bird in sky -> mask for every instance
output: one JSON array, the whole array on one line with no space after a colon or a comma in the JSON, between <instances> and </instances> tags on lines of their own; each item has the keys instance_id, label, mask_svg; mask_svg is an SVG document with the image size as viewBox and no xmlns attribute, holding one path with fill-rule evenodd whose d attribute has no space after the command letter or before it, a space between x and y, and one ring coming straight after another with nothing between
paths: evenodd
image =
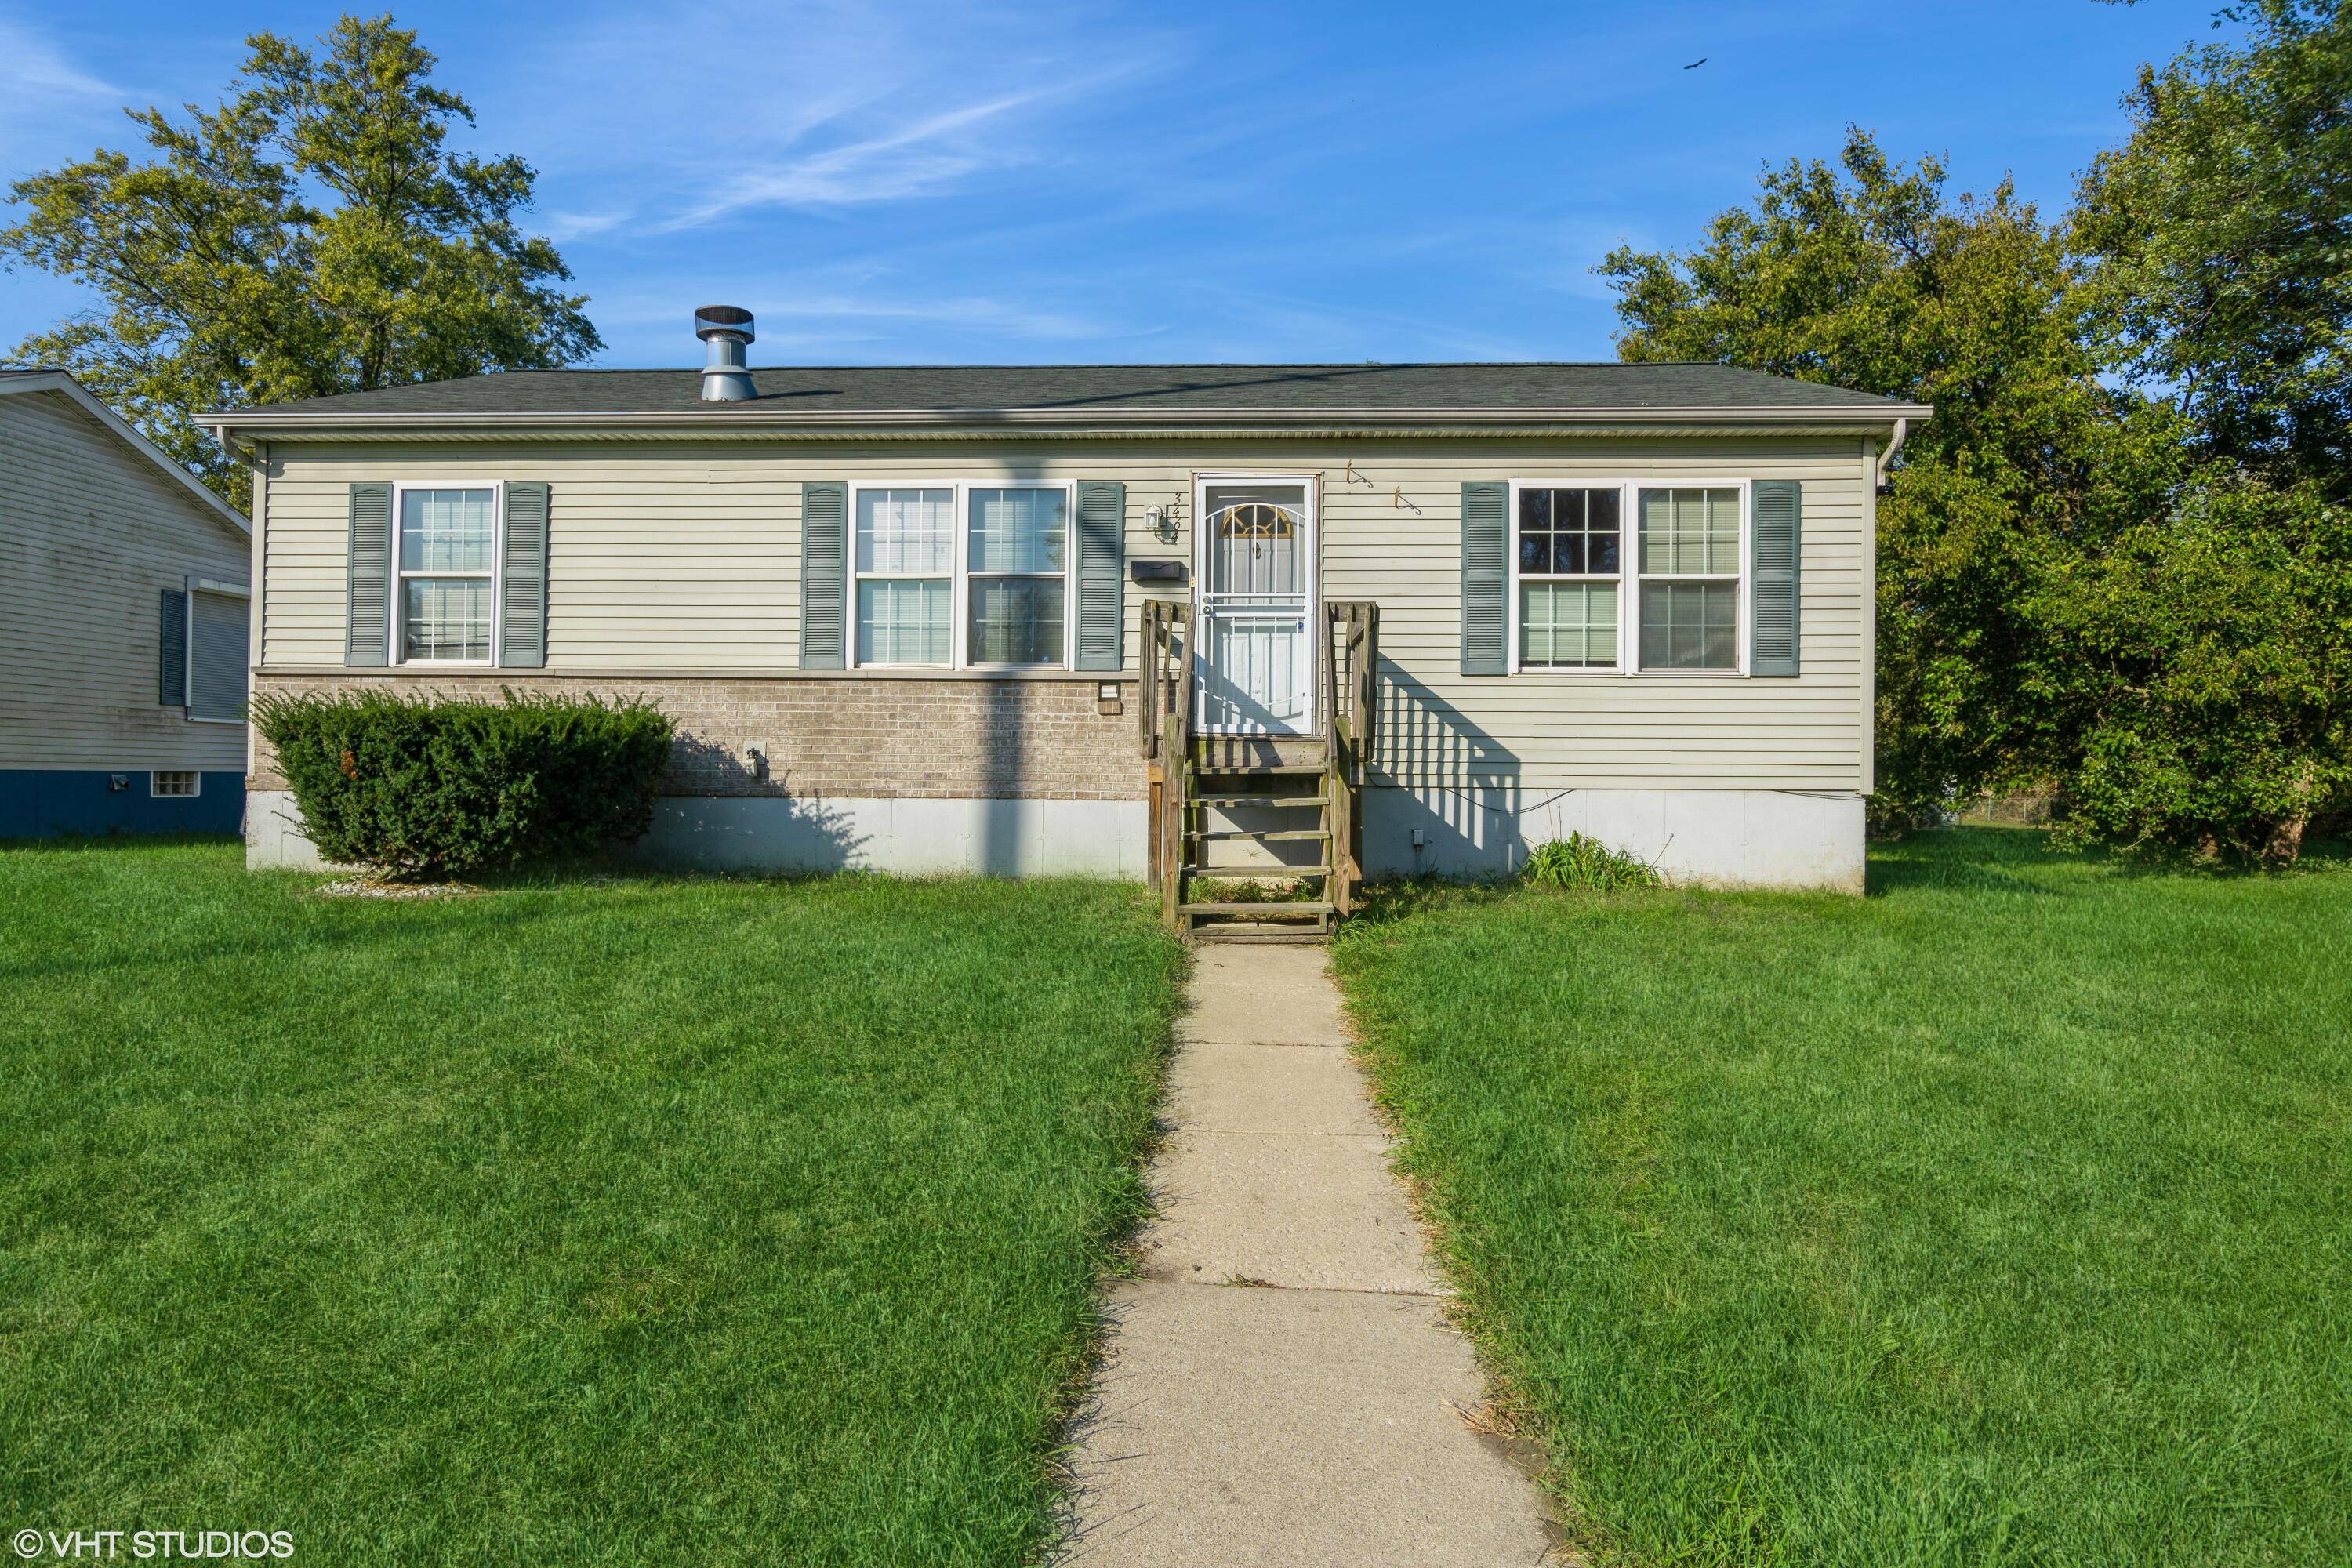
<instances>
[{"instance_id":1,"label":"bird in sky","mask_svg":"<svg viewBox=\"0 0 2352 1568\"><path fill-rule=\"evenodd\" d=\"M1695 69L1706 63L1708 57L1704 57L1681 68L1686 70Z\"/></svg>"}]
</instances>

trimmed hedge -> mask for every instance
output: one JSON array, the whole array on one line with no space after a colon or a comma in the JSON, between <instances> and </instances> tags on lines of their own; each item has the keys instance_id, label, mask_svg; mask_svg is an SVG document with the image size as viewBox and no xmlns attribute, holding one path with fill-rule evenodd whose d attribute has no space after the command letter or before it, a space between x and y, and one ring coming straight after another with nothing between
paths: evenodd
<instances>
[{"instance_id":1,"label":"trimmed hedge","mask_svg":"<svg viewBox=\"0 0 2352 1568\"><path fill-rule=\"evenodd\" d=\"M611 843L633 841L647 830L673 738L674 722L649 701L519 695L508 689L499 701L432 698L372 691L316 695L263 694L250 703L252 723L275 749L311 841L326 858L401 879L438 879L583 854Z\"/></svg>"}]
</instances>

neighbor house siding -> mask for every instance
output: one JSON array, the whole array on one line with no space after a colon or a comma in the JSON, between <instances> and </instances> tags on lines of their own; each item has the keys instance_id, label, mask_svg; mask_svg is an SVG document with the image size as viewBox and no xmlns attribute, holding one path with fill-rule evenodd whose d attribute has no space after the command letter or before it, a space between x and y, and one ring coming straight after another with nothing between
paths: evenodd
<instances>
[{"instance_id":1,"label":"neighbor house siding","mask_svg":"<svg viewBox=\"0 0 2352 1568\"><path fill-rule=\"evenodd\" d=\"M634 674L816 681L860 678L798 672L800 486L812 479L879 482L1110 479L1127 484L1127 559L1192 555L1192 476L1201 472L1319 473L1324 500L1324 596L1379 602L1386 679L1377 782L1525 801L1569 789L1856 791L1867 788L1869 495L1865 443L1853 437L1452 438L1390 437L1344 440L939 440L730 443L608 440L572 443L273 445L265 542L263 667L290 676L340 669L342 661L348 484L360 479L539 479L551 484L547 674L600 680ZM1681 675L1465 677L1459 674L1457 563L1462 480L1508 479L1795 479L1803 482L1803 672L1794 679ZM1144 524L1150 507L1173 507L1181 536L1163 543ZM811 766L792 787L839 794L846 784ZM1136 669L1134 614L1145 593L1127 586L1127 669ZM713 733L698 739L730 751L777 736Z\"/></svg>"},{"instance_id":2,"label":"neighbor house siding","mask_svg":"<svg viewBox=\"0 0 2352 1568\"><path fill-rule=\"evenodd\" d=\"M163 591L181 589L191 574L242 584L247 578L247 545L223 521L61 394L32 393L0 397L0 769L79 770L186 769L239 774L246 762L241 726L191 722L180 708L158 701L158 640Z\"/></svg>"}]
</instances>

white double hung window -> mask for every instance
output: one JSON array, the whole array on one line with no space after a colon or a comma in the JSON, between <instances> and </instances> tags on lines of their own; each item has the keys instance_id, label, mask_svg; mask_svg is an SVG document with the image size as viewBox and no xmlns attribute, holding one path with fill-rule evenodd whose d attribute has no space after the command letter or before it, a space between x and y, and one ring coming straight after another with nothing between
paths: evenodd
<instances>
[{"instance_id":1,"label":"white double hung window","mask_svg":"<svg viewBox=\"0 0 2352 1568\"><path fill-rule=\"evenodd\" d=\"M1740 640L1747 593L1747 482L1731 480L1666 486L1623 481L1580 485L1521 480L1514 484L1511 609L1512 669L1525 673L1743 672Z\"/></svg>"},{"instance_id":2,"label":"white double hung window","mask_svg":"<svg viewBox=\"0 0 2352 1568\"><path fill-rule=\"evenodd\" d=\"M860 667L1013 668L1060 667L1068 662L1070 488L1066 485L957 485L854 487L851 605L855 664Z\"/></svg>"},{"instance_id":3,"label":"white double hung window","mask_svg":"<svg viewBox=\"0 0 2352 1568\"><path fill-rule=\"evenodd\" d=\"M974 665L1045 666L1064 663L1066 644L1066 556L1069 496L1064 488L975 488L967 492L969 632L965 662Z\"/></svg>"},{"instance_id":4,"label":"white double hung window","mask_svg":"<svg viewBox=\"0 0 2352 1568\"><path fill-rule=\"evenodd\" d=\"M1641 489L1640 493L1640 659L1644 670L1737 670L1741 578L1741 492L1738 487Z\"/></svg>"},{"instance_id":5,"label":"white double hung window","mask_svg":"<svg viewBox=\"0 0 2352 1568\"><path fill-rule=\"evenodd\" d=\"M1519 666L1524 668L1615 669L1619 664L1622 489L1615 488L1528 488L1518 490L1517 528Z\"/></svg>"},{"instance_id":6,"label":"white double hung window","mask_svg":"<svg viewBox=\"0 0 2352 1568\"><path fill-rule=\"evenodd\" d=\"M856 492L854 597L856 635L856 660L859 665L943 665L950 662L952 645L956 490L951 488L861 489Z\"/></svg>"},{"instance_id":7,"label":"white double hung window","mask_svg":"<svg viewBox=\"0 0 2352 1568\"><path fill-rule=\"evenodd\" d=\"M498 492L496 488L404 487L400 488L395 551L396 645L401 663L490 663L492 648L493 584Z\"/></svg>"}]
</instances>

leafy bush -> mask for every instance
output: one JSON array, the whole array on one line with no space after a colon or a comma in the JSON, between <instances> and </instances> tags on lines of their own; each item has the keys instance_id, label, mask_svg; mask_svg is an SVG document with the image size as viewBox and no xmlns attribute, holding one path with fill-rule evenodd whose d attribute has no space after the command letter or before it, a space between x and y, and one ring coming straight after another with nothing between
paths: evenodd
<instances>
[{"instance_id":1,"label":"leafy bush","mask_svg":"<svg viewBox=\"0 0 2352 1568\"><path fill-rule=\"evenodd\" d=\"M311 840L330 860L362 865L388 877L438 879L573 855L641 837L648 826L673 736L673 722L648 701L503 694L497 702L363 691L320 695L263 694L250 704L255 729L275 748Z\"/></svg>"},{"instance_id":2,"label":"leafy bush","mask_svg":"<svg viewBox=\"0 0 2352 1568\"><path fill-rule=\"evenodd\" d=\"M1571 833L1567 838L1549 840L1532 850L1521 870L1521 878L1530 885L1545 888L1607 890L1655 887L1661 880L1653 867L1630 854L1614 850L1582 833Z\"/></svg>"},{"instance_id":3,"label":"leafy bush","mask_svg":"<svg viewBox=\"0 0 2352 1568\"><path fill-rule=\"evenodd\" d=\"M2189 490L2174 516L2126 531L2104 555L2053 574L2030 605L2048 634L2037 672L2070 742L2072 766L2061 775L2069 809L2061 837L2185 848L2242 861L2292 862L2312 826L2339 809L2352 789L2352 509L2331 504L2311 485L2287 493L2242 482Z\"/></svg>"}]
</instances>

